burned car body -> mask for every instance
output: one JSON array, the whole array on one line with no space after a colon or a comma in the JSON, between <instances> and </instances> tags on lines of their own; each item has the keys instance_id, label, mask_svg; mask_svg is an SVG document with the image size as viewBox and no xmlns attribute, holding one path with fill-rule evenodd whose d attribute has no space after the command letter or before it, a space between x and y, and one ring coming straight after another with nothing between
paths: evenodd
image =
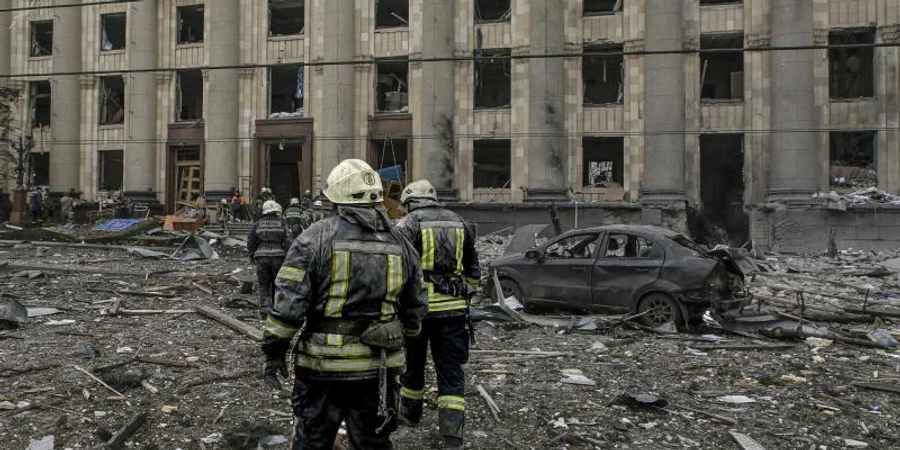
<instances>
[{"instance_id":1,"label":"burned car body","mask_svg":"<svg viewBox=\"0 0 900 450\"><path fill-rule=\"evenodd\" d=\"M602 311L641 313L647 325L656 326L669 322L681 325L699 317L708 309L720 314L740 309L750 299L743 286L743 280L754 267L744 250L722 248L709 251L680 234L667 229L651 226L614 225L569 231L523 253L499 258L492 265L497 271L504 296L515 296L527 307L560 307Z\"/></svg>"}]
</instances>

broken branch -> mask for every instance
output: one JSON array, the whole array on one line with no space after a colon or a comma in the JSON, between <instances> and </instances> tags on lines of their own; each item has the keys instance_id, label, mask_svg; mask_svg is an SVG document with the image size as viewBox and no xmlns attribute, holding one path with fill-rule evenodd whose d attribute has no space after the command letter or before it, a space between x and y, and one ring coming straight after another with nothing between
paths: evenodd
<instances>
[{"instance_id":1,"label":"broken branch","mask_svg":"<svg viewBox=\"0 0 900 450\"><path fill-rule=\"evenodd\" d=\"M198 313L221 324L226 326L257 341L261 341L263 336L262 331L245 323L226 314L205 306L197 305L193 305L194 310Z\"/></svg>"}]
</instances>

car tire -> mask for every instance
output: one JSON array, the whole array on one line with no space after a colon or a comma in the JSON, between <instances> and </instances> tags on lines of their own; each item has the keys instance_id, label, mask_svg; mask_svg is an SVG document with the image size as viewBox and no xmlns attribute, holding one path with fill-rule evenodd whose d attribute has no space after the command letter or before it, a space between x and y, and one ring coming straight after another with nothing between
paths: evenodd
<instances>
[{"instance_id":1,"label":"car tire","mask_svg":"<svg viewBox=\"0 0 900 450\"><path fill-rule=\"evenodd\" d=\"M645 295L641 300L638 309L638 314L647 313L640 318L646 327L657 328L663 326L668 323L672 323L676 329L682 327L682 314L681 309L677 301L668 294L656 292Z\"/></svg>"},{"instance_id":2,"label":"car tire","mask_svg":"<svg viewBox=\"0 0 900 450\"><path fill-rule=\"evenodd\" d=\"M524 305L525 301L524 295L522 290L514 280L507 278L500 278L500 283L501 289L505 297L514 296ZM500 300L497 296L496 292L496 288L492 288L491 293L491 297L496 303Z\"/></svg>"}]
</instances>

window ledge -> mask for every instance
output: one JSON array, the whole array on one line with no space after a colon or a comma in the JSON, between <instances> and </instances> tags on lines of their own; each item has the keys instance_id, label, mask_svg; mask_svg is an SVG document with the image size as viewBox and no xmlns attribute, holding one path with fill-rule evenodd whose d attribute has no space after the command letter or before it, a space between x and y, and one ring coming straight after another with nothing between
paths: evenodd
<instances>
[{"instance_id":1,"label":"window ledge","mask_svg":"<svg viewBox=\"0 0 900 450\"><path fill-rule=\"evenodd\" d=\"M729 8L737 6L743 6L743 1L739 0L734 1L725 3L715 4L699 5L703 9L710 9L725 8Z\"/></svg>"},{"instance_id":2,"label":"window ledge","mask_svg":"<svg viewBox=\"0 0 900 450\"><path fill-rule=\"evenodd\" d=\"M409 30L409 26L400 26L380 27L376 26L375 31L376 33L383 32L388 33L390 32L407 31Z\"/></svg>"},{"instance_id":3,"label":"window ledge","mask_svg":"<svg viewBox=\"0 0 900 450\"><path fill-rule=\"evenodd\" d=\"M499 107L475 107L473 108L474 112L500 112L509 111L512 109L511 106L503 106Z\"/></svg>"},{"instance_id":4,"label":"window ledge","mask_svg":"<svg viewBox=\"0 0 900 450\"><path fill-rule=\"evenodd\" d=\"M127 49L116 49L112 50L99 50L99 53L101 56L110 55L124 54L127 53Z\"/></svg>"},{"instance_id":5,"label":"window ledge","mask_svg":"<svg viewBox=\"0 0 900 450\"><path fill-rule=\"evenodd\" d=\"M31 61L51 60L53 58L53 54L49 55L33 56L29 55L28 60Z\"/></svg>"},{"instance_id":6,"label":"window ledge","mask_svg":"<svg viewBox=\"0 0 900 450\"><path fill-rule=\"evenodd\" d=\"M623 15L621 9L620 11L598 12L589 12L583 13L582 17L586 18L599 17L607 17L619 15Z\"/></svg>"},{"instance_id":7,"label":"window ledge","mask_svg":"<svg viewBox=\"0 0 900 450\"><path fill-rule=\"evenodd\" d=\"M176 43L175 48L177 49L181 49L198 48L202 47L206 44L205 43L201 41L202 42L184 43Z\"/></svg>"},{"instance_id":8,"label":"window ledge","mask_svg":"<svg viewBox=\"0 0 900 450\"><path fill-rule=\"evenodd\" d=\"M172 124L183 127L202 126L204 125L204 121L201 117L201 119L176 119Z\"/></svg>"},{"instance_id":9,"label":"window ledge","mask_svg":"<svg viewBox=\"0 0 900 450\"><path fill-rule=\"evenodd\" d=\"M624 102L610 102L608 103L599 103L595 104L587 103L583 103L583 107L587 109L589 108L593 109L612 108L619 107L623 106Z\"/></svg>"},{"instance_id":10,"label":"window ledge","mask_svg":"<svg viewBox=\"0 0 900 450\"><path fill-rule=\"evenodd\" d=\"M729 105L739 105L744 103L744 99L701 99L700 104L704 106Z\"/></svg>"},{"instance_id":11,"label":"window ledge","mask_svg":"<svg viewBox=\"0 0 900 450\"><path fill-rule=\"evenodd\" d=\"M509 23L512 21L509 19L503 19L485 20L487 19L480 20L476 19L474 22L474 25L485 25L496 24L505 23Z\"/></svg>"},{"instance_id":12,"label":"window ledge","mask_svg":"<svg viewBox=\"0 0 900 450\"><path fill-rule=\"evenodd\" d=\"M124 122L120 123L112 124L99 124L97 129L104 130L124 129Z\"/></svg>"},{"instance_id":13,"label":"window ledge","mask_svg":"<svg viewBox=\"0 0 900 450\"><path fill-rule=\"evenodd\" d=\"M271 42L285 41L302 39L305 38L305 33L299 33L301 34L281 35L269 35L267 39Z\"/></svg>"},{"instance_id":14,"label":"window ledge","mask_svg":"<svg viewBox=\"0 0 900 450\"><path fill-rule=\"evenodd\" d=\"M411 116L411 112L407 111L376 111L374 115L380 117L404 117Z\"/></svg>"},{"instance_id":15,"label":"window ledge","mask_svg":"<svg viewBox=\"0 0 900 450\"><path fill-rule=\"evenodd\" d=\"M831 103L869 103L874 102L877 100L875 96L869 97L844 98L830 98L829 101Z\"/></svg>"}]
</instances>

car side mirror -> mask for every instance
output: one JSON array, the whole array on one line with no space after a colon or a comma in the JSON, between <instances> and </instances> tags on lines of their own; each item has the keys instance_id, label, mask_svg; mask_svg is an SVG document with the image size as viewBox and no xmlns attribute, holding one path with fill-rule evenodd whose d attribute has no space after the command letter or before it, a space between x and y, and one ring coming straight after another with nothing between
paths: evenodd
<instances>
[{"instance_id":1,"label":"car side mirror","mask_svg":"<svg viewBox=\"0 0 900 450\"><path fill-rule=\"evenodd\" d=\"M532 249L525 252L525 257L529 259L540 259L541 257L541 252L535 249Z\"/></svg>"}]
</instances>

